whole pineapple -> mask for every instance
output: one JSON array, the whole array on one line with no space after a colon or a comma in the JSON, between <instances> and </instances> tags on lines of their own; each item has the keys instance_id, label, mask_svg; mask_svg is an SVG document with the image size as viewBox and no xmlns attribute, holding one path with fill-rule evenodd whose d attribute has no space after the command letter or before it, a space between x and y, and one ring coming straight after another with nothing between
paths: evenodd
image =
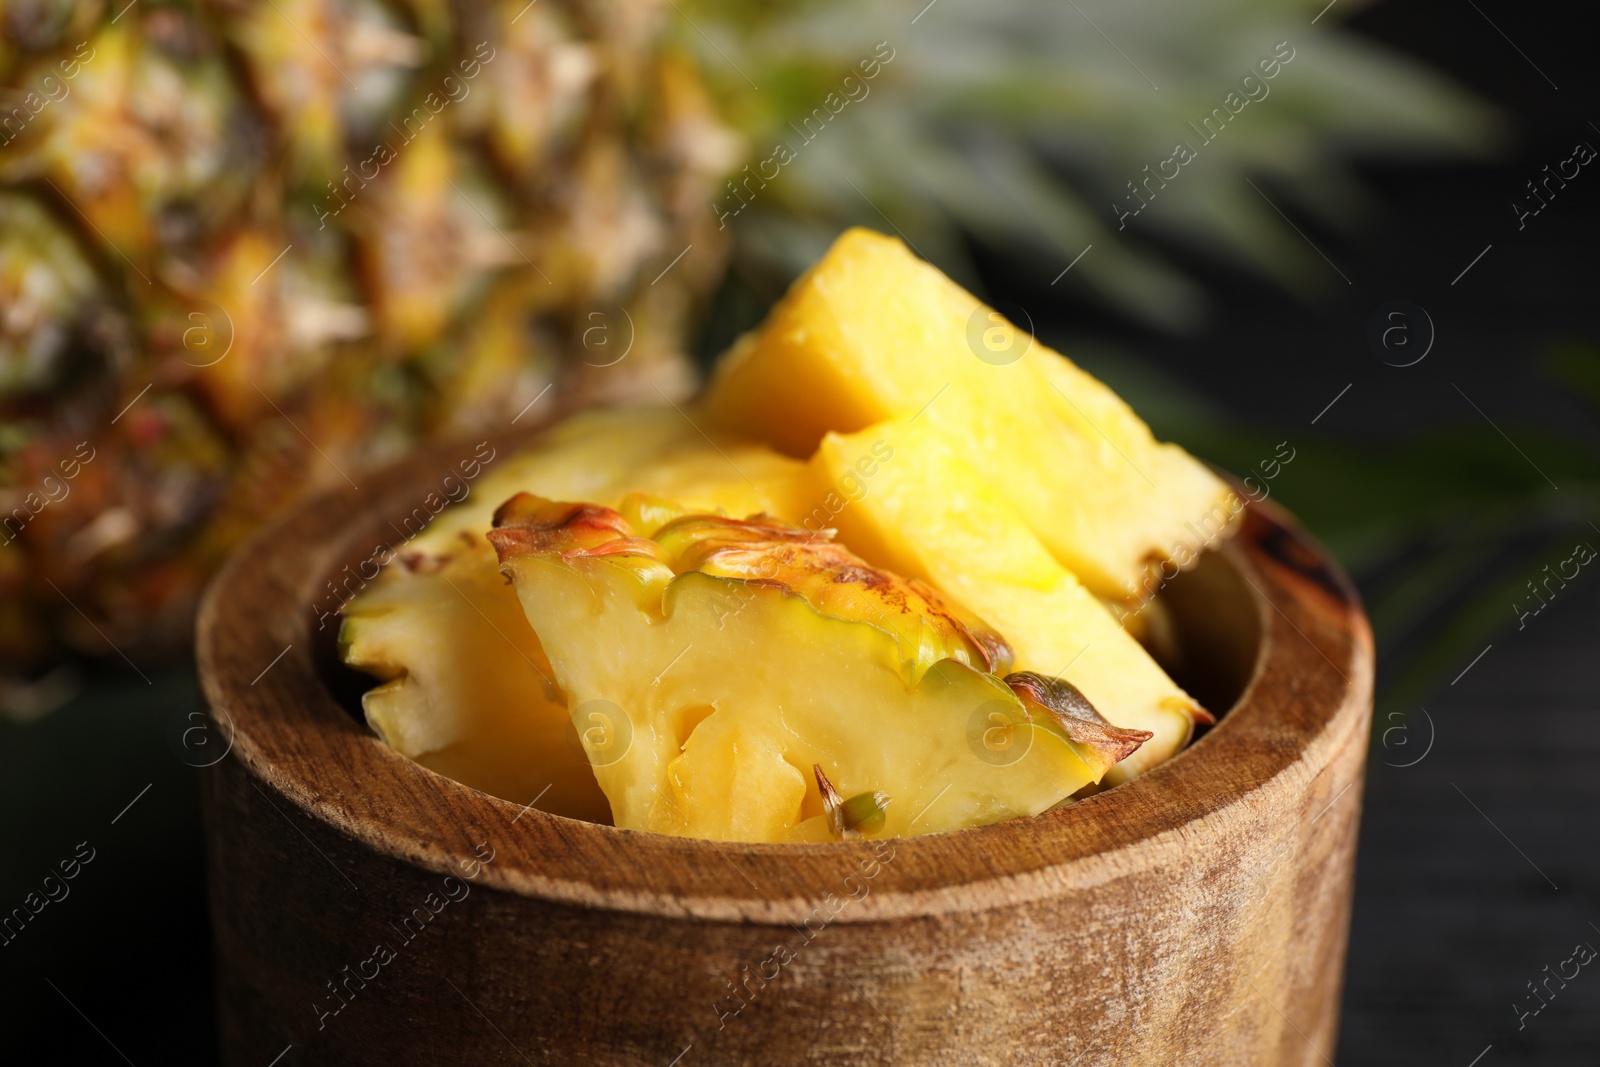
<instances>
[{"instance_id":1,"label":"whole pineapple","mask_svg":"<svg viewBox=\"0 0 1600 1067\"><path fill-rule=\"evenodd\" d=\"M0 662L13 672L70 648L137 659L182 646L202 582L237 539L296 493L338 481L426 436L504 428L553 382L585 395L685 390L691 379L678 347L689 313L723 268L723 242L705 205L739 150L702 95L692 65L663 41L664 3L293 0L114 4L4 1L0 73L0 441ZM690 244L696 254L662 272Z\"/></svg>"}]
</instances>

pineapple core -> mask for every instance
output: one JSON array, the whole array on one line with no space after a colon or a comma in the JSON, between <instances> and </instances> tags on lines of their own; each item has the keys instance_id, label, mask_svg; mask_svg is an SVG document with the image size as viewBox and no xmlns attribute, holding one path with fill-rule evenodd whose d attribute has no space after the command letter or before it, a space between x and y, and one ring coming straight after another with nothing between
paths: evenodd
<instances>
[{"instance_id":1,"label":"pineapple core","mask_svg":"<svg viewBox=\"0 0 1600 1067\"><path fill-rule=\"evenodd\" d=\"M987 625L928 586L870 566L830 538L766 516L743 520L682 511L657 497L629 496L620 511L584 503L560 503L523 493L501 506L489 537L535 631L618 827L716 839L756 841L825 840L845 835L894 836L961 828L1043 811L1100 779L1152 735L1111 725L1068 683L1010 670L1012 649Z\"/></svg>"}]
</instances>

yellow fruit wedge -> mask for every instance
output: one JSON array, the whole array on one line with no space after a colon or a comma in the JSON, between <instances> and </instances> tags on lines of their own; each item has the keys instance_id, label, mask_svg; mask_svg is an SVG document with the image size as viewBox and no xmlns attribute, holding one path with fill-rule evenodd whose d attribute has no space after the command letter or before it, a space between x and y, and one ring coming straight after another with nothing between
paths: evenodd
<instances>
[{"instance_id":1,"label":"yellow fruit wedge","mask_svg":"<svg viewBox=\"0 0 1600 1067\"><path fill-rule=\"evenodd\" d=\"M401 554L428 561L458 553L462 544L483 543L482 536L490 527L494 510L514 493L532 488L562 496L590 497L606 494L617 482L655 458L683 449L706 448L705 439L685 417L669 407L612 407L580 413L554 426L530 447L507 455L486 442L470 453L464 451L460 477L454 476L419 491L416 508L399 522L398 534L407 539Z\"/></svg>"},{"instance_id":2,"label":"yellow fruit wedge","mask_svg":"<svg viewBox=\"0 0 1600 1067\"><path fill-rule=\"evenodd\" d=\"M944 436L1014 506L1052 555L1100 596L1130 602L1148 597L1160 583L1159 566L1169 559L1181 568L1228 531L1240 504L1221 480L1177 446L1157 442L1143 422L1112 391L1005 320L893 238L852 228L790 289L757 330L741 339L718 366L703 408L718 423L798 457L809 456L828 431L852 433L894 418L916 418Z\"/></svg>"},{"instance_id":3,"label":"yellow fruit wedge","mask_svg":"<svg viewBox=\"0 0 1600 1067\"><path fill-rule=\"evenodd\" d=\"M836 543L776 519L736 520L690 513L652 530L609 508L523 495L502 506L490 536L570 705L573 720L619 827L706 838L754 841L812 840L850 835L893 836L960 828L1043 811L1101 777L1149 736L1109 725L1072 687L1024 673L1001 678L1011 656L1000 636L924 584L871 567Z\"/></svg>"},{"instance_id":4,"label":"yellow fruit wedge","mask_svg":"<svg viewBox=\"0 0 1600 1067\"><path fill-rule=\"evenodd\" d=\"M809 506L815 483L804 464L753 444L725 438L709 440L673 409L641 408L595 412L564 423L527 452L501 456L481 449L456 483L439 487L460 502L442 509L424 532L399 546L396 561L343 606L339 645L344 662L385 682L362 697L367 721L386 743L430 768L478 789L522 804L539 797L539 808L570 817L609 822L609 811L570 724L566 701L487 539L495 505L523 489L646 506L645 493L670 494L702 511L792 513ZM435 506L431 501L419 509L417 530Z\"/></svg>"},{"instance_id":5,"label":"yellow fruit wedge","mask_svg":"<svg viewBox=\"0 0 1600 1067\"><path fill-rule=\"evenodd\" d=\"M872 564L925 581L999 630L1015 651L1017 669L1069 680L1108 720L1120 727L1149 731L1154 736L1109 773L1108 784L1126 780L1171 757L1189 742L1195 725L1212 718L1165 674L1144 648L1122 628L1101 602L1052 556L999 489L979 474L942 432L925 420L885 423L853 435L827 434L811 463L822 484L844 503L830 519L841 541Z\"/></svg>"},{"instance_id":6,"label":"yellow fruit wedge","mask_svg":"<svg viewBox=\"0 0 1600 1067\"><path fill-rule=\"evenodd\" d=\"M598 409L578 414L556 425L527 449L498 457L492 446L482 446L462 466L476 458L477 481L454 479L467 487L443 485L428 498L419 494L419 506L402 523L406 542L401 554L430 559L457 553L461 543L481 542L497 507L516 492L614 502L629 490L670 497L698 508L742 515L764 510L783 515L813 506L814 488L804 465L752 440L717 432L705 433L694 420L671 407L635 406Z\"/></svg>"},{"instance_id":7,"label":"yellow fruit wedge","mask_svg":"<svg viewBox=\"0 0 1600 1067\"><path fill-rule=\"evenodd\" d=\"M385 681L362 697L368 725L390 746L435 771L489 793L524 804L538 797L540 809L575 818L609 822L609 808L585 762L566 713L567 704L538 643L485 542L481 548L456 556L431 571L378 582L347 606L339 637L343 660Z\"/></svg>"}]
</instances>

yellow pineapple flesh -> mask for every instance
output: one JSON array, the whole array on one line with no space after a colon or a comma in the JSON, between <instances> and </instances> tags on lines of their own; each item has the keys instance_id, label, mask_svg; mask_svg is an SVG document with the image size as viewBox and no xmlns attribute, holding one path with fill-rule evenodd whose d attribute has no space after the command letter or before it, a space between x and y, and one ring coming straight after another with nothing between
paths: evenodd
<instances>
[{"instance_id":1,"label":"yellow pineapple flesh","mask_svg":"<svg viewBox=\"0 0 1600 1067\"><path fill-rule=\"evenodd\" d=\"M609 822L609 807L577 749L568 722L566 697L555 684L539 643L489 557L485 567L481 551L449 559L432 573L405 576L379 583L348 610L339 636L344 661L385 681L362 696L367 722L387 744L431 769L489 793L524 803L537 799L540 810L592 821Z\"/></svg>"},{"instance_id":2,"label":"yellow pineapple flesh","mask_svg":"<svg viewBox=\"0 0 1600 1067\"><path fill-rule=\"evenodd\" d=\"M344 659L386 681L365 699L368 721L394 747L471 785L581 818L605 809L623 827L718 840L797 841L934 832L1040 812L1086 790L1125 781L1173 757L1210 718L1117 620L1152 593L1151 566L1172 559L1182 566L1228 530L1237 502L1220 481L1178 447L1160 444L1115 394L1059 356L1037 346L894 240L851 231L727 357L698 405L594 411L556 427L531 451L503 460L398 553L400 561L344 609Z\"/></svg>"},{"instance_id":3,"label":"yellow pineapple flesh","mask_svg":"<svg viewBox=\"0 0 1600 1067\"><path fill-rule=\"evenodd\" d=\"M715 420L797 456L809 456L829 431L852 433L897 417L925 422L959 449L1012 504L1055 557L1100 596L1134 603L1154 592L1156 567L1170 558L1183 567L1224 534L1240 508L1225 484L1179 447L1157 442L1142 421L1110 389L1017 329L893 239L858 228L843 234L823 258L796 282L758 330L740 340L718 367L704 407Z\"/></svg>"},{"instance_id":4,"label":"yellow pineapple flesh","mask_svg":"<svg viewBox=\"0 0 1600 1067\"><path fill-rule=\"evenodd\" d=\"M551 665L619 827L715 839L770 841L827 839L841 830L840 807L871 810L850 829L868 836L893 836L967 827L1046 810L1099 779L1150 735L1107 724L1072 687L1033 675L1000 676L1011 658L1000 636L929 587L872 567L828 538L777 520L684 515L653 531L612 509L522 494L503 505L490 536Z\"/></svg>"},{"instance_id":5,"label":"yellow pineapple flesh","mask_svg":"<svg viewBox=\"0 0 1600 1067\"><path fill-rule=\"evenodd\" d=\"M805 465L759 446L724 438L709 442L679 413L669 407L604 409L579 415L556 427L529 450L504 458L479 448L464 495L430 523L426 506L401 520L400 533L415 535L394 547L397 560L343 606L339 648L344 662L385 682L363 696L368 723L387 744L431 769L489 793L570 817L609 822L609 810L568 721L567 702L485 536L497 504L523 489L643 507L647 499L634 486L686 500L703 510L790 512L811 489Z\"/></svg>"},{"instance_id":6,"label":"yellow pineapple flesh","mask_svg":"<svg viewBox=\"0 0 1600 1067\"><path fill-rule=\"evenodd\" d=\"M1151 732L1154 736L1108 775L1111 784L1133 777L1169 758L1189 742L1196 724L1212 722L1211 716L1177 686L1093 594L1054 558L1009 502L936 428L924 420L885 423L853 435L828 434L811 462L820 479L845 502L830 520L842 539L871 563L925 580L999 629L1016 652L1016 668L1071 682L1115 725Z\"/></svg>"}]
</instances>

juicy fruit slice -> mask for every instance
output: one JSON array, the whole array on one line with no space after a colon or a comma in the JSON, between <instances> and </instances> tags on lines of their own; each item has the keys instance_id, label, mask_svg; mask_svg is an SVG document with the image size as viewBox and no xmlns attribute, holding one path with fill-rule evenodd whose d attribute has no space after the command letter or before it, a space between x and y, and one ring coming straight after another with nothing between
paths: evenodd
<instances>
[{"instance_id":1,"label":"juicy fruit slice","mask_svg":"<svg viewBox=\"0 0 1600 1067\"><path fill-rule=\"evenodd\" d=\"M582 412L554 426L531 448L506 456L498 456L491 445L486 457L480 450L474 457L482 462L469 470L478 476L476 481L454 480L466 486L464 494L452 484L440 486L451 505L440 512L437 494L434 501L419 500L419 507L401 521L406 553L414 558L435 558L459 554L462 544L480 538L490 526L495 508L515 492L533 488L563 496L595 497L607 493L618 480L656 457L703 441L692 425L669 407L623 407Z\"/></svg>"},{"instance_id":2,"label":"juicy fruit slice","mask_svg":"<svg viewBox=\"0 0 1600 1067\"><path fill-rule=\"evenodd\" d=\"M1109 782L1124 781L1171 757L1190 741L1195 724L1212 721L1210 715L1178 687L1093 595L1049 553L1002 494L979 475L938 430L923 421L887 423L855 435L827 435L812 462L821 480L847 501L832 519L841 539L871 563L926 580L1003 632L1015 651L1017 668L1051 678L1064 677L1116 725L1150 732L1154 737L1112 770Z\"/></svg>"},{"instance_id":3,"label":"juicy fruit slice","mask_svg":"<svg viewBox=\"0 0 1600 1067\"><path fill-rule=\"evenodd\" d=\"M343 660L385 681L362 697L367 721L387 744L431 769L486 792L524 804L538 797L541 809L590 821L609 822L609 807L582 758L566 712L566 698L553 681L549 663L492 559L481 551L452 558L433 571L380 582L347 606L339 640Z\"/></svg>"},{"instance_id":4,"label":"juicy fruit slice","mask_svg":"<svg viewBox=\"0 0 1600 1067\"><path fill-rule=\"evenodd\" d=\"M1009 661L1003 640L928 587L876 570L824 537L768 518L741 521L697 514L674 518L648 537L616 510L520 495L502 507L490 536L553 668L618 826L705 838L764 841L825 838L836 800L881 794L851 824L852 831L879 837L954 829L1042 811L1096 780L1147 736L1097 723L1101 732L1073 737L1058 708L1023 697L990 670ZM822 780L836 790L825 806Z\"/></svg>"},{"instance_id":5,"label":"juicy fruit slice","mask_svg":"<svg viewBox=\"0 0 1600 1067\"><path fill-rule=\"evenodd\" d=\"M398 560L343 607L340 644L343 661L386 682L362 697L367 721L388 744L432 769L486 792L523 804L537 798L541 810L593 821L609 822L609 810L571 726L565 696L551 679L551 670L487 539L495 504L522 489L622 502L625 486L672 493L701 509L788 512L813 492L806 465L751 444L721 438L709 443L682 415L669 408L632 408L589 413L565 422L528 451L503 458L479 451L480 475L454 505L398 549ZM417 517L417 530L429 518L426 504Z\"/></svg>"},{"instance_id":6,"label":"juicy fruit slice","mask_svg":"<svg viewBox=\"0 0 1600 1067\"><path fill-rule=\"evenodd\" d=\"M1112 391L1061 356L1028 337L892 238L857 228L841 236L826 255L794 284L758 330L742 339L722 362L708 392L705 409L720 422L797 456L809 456L827 431L855 432L896 417L923 419L964 452L1014 506L1054 556L1101 596L1133 602L1155 591L1154 569L1169 558L1184 567L1225 532L1238 511L1237 500L1221 480L1180 448L1155 441L1148 428Z\"/></svg>"},{"instance_id":7,"label":"juicy fruit slice","mask_svg":"<svg viewBox=\"0 0 1600 1067\"><path fill-rule=\"evenodd\" d=\"M811 505L812 488L804 465L760 444L724 434L704 435L694 422L672 407L632 406L585 411L556 425L531 447L503 458L496 467L492 448L481 478L433 520L425 504L403 522L407 556L433 558L458 554L464 541L481 541L498 506L517 492L530 491L553 497L617 502L626 491L638 491L674 499L699 508L745 514L766 510L782 515Z\"/></svg>"}]
</instances>

